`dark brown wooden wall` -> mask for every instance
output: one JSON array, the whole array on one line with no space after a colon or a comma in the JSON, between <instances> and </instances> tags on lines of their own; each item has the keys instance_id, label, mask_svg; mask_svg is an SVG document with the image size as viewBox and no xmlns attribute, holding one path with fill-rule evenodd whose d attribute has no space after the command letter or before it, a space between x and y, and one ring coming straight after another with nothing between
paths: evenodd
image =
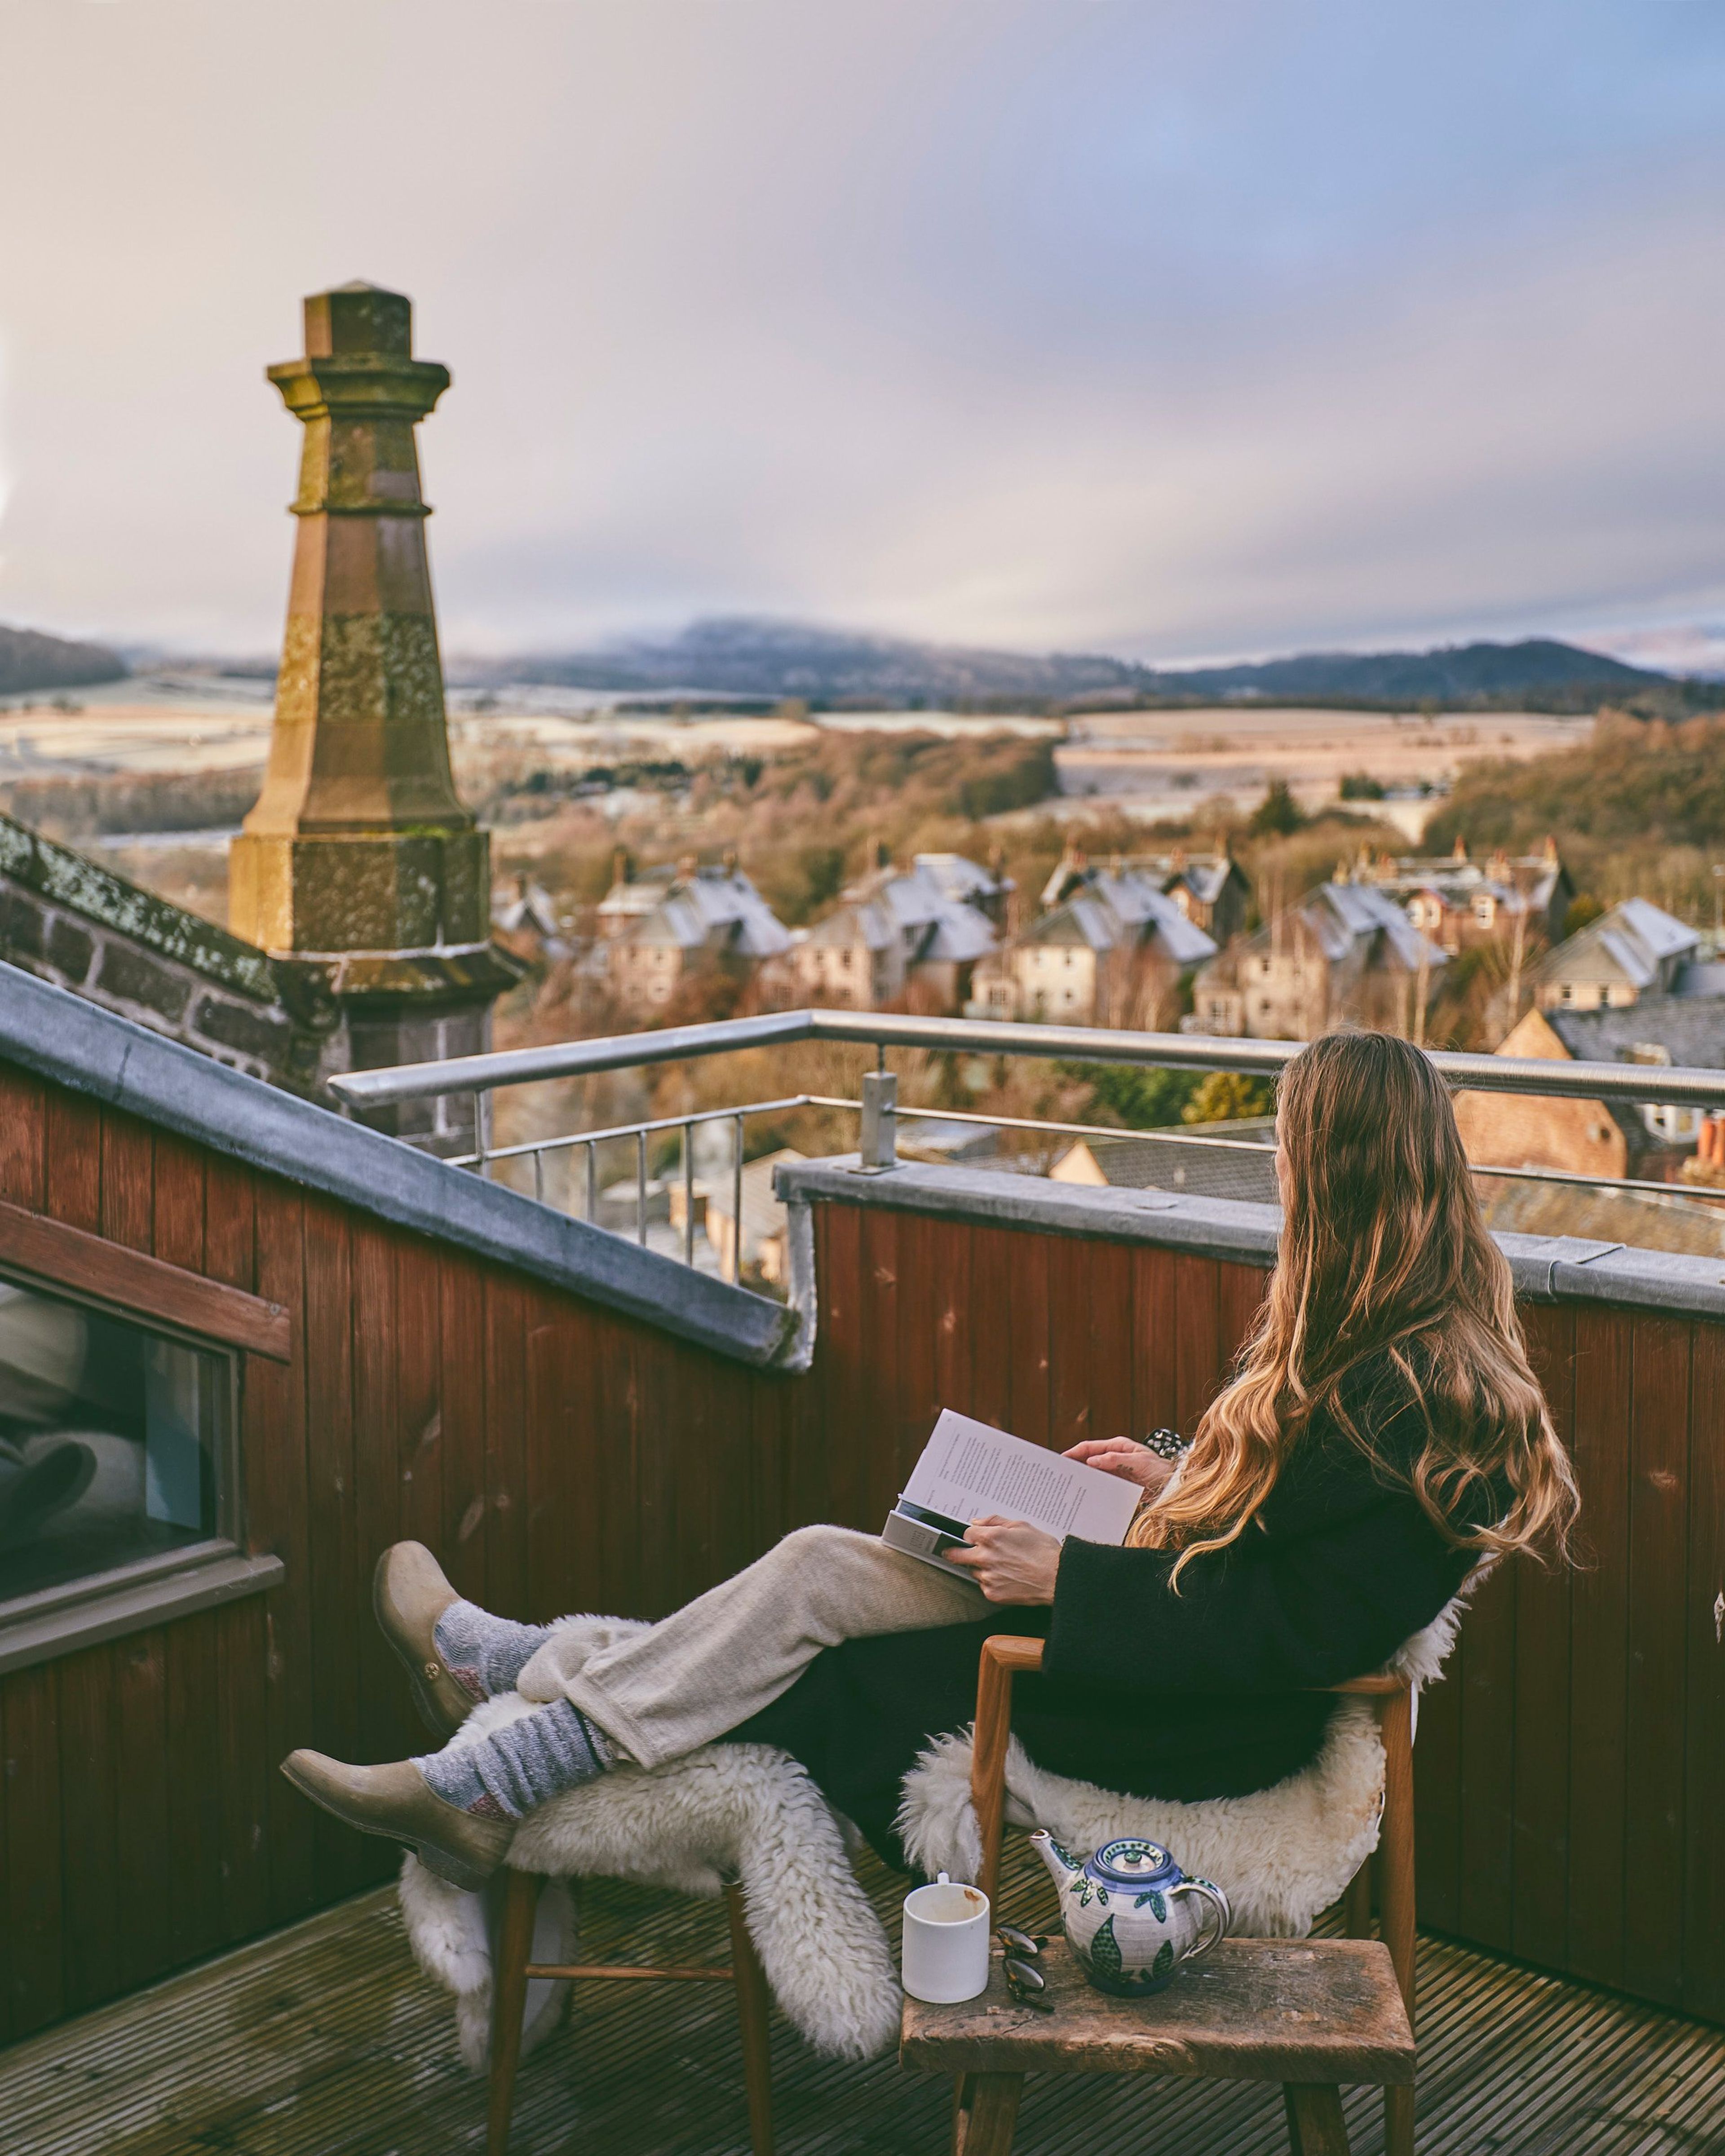
<instances>
[{"instance_id":1,"label":"dark brown wooden wall","mask_svg":"<svg viewBox=\"0 0 1725 2156\"><path fill-rule=\"evenodd\" d=\"M283 1588L0 1678L0 2040L19 2035L388 1876L395 1854L313 1811L274 1770L300 1743L361 1760L394 1758L425 1743L368 1613L375 1554L402 1534L430 1543L464 1593L522 1618L581 1609L660 1614L809 1520L877 1527L942 1405L957 1406L1047 1443L1194 1421L1214 1392L1263 1286L1260 1271L1149 1248L936 1221L869 1207L817 1208L819 1347L808 1378L758 1374L501 1268L410 1235L0 1066L0 1197L265 1296L294 1312L294 1360L245 1369L242 1419L249 1543L285 1559ZM1436 1926L1725 2020L1725 1883L1717 1794L1725 1785L1725 1681L1708 1609L1725 1523L1725 1330L1601 1309L1529 1311L1537 1351L1581 1472L1596 1563L1572 1579L1506 1572L1469 1620L1454 1677L1424 1702L1419 1747L1422 1913Z\"/></svg>"},{"instance_id":2,"label":"dark brown wooden wall","mask_svg":"<svg viewBox=\"0 0 1725 2156\"><path fill-rule=\"evenodd\" d=\"M1466 1621L1447 1680L1422 1698L1416 1749L1420 1918L1435 1928L1707 2018L1725 2022L1725 1662L1712 1604L1725 1578L1725 1326L1600 1306L1526 1307L1533 1354L1582 1483L1586 1565L1572 1574L1508 1564L1487 1581ZM964 1409L1053 1445L1166 1424L1189 1430L1216 1389L1262 1291L1261 1270L1145 1247L942 1222L876 1209L823 1206L818 1212L822 1453L831 1461L839 1517L873 1526L901 1486L940 1404Z\"/></svg>"},{"instance_id":3,"label":"dark brown wooden wall","mask_svg":"<svg viewBox=\"0 0 1725 2156\"><path fill-rule=\"evenodd\" d=\"M424 1748L429 1741L370 1617L370 1571L390 1541L412 1535L439 1551L456 1584L491 1605L525 1617L577 1609L658 1614L750 1559L802 1517L819 1516L817 1451L794 1419L812 1396L807 1383L760 1373L208 1152L0 1065L0 1197L285 1304L294 1313L295 1352L289 1365L249 1358L243 1376L242 1439L249 1543L283 1558L283 1588L0 1677L0 2041L13 2038L389 1876L398 1861L387 1844L348 1833L302 1800L275 1771L287 1750L310 1743L342 1758L377 1760ZM814 1514L787 1509L793 1455Z\"/></svg>"}]
</instances>

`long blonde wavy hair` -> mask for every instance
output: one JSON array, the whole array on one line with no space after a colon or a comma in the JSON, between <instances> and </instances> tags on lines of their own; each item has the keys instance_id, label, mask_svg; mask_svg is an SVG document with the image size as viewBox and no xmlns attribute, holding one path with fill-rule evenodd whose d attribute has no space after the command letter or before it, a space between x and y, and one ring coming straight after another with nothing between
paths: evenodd
<instances>
[{"instance_id":1,"label":"long blonde wavy hair","mask_svg":"<svg viewBox=\"0 0 1725 2156\"><path fill-rule=\"evenodd\" d=\"M1507 1262L1485 1230L1448 1094L1427 1056L1400 1039L1378 1034L1336 1032L1310 1044L1283 1070L1276 1114L1286 1219L1268 1293L1229 1384L1203 1415L1177 1482L1139 1510L1127 1539L1142 1546L1181 1548L1174 1578L1194 1555L1228 1547L1257 1518L1286 1460L1319 1416L1411 1489L1437 1527L1454 1545L1486 1553L1523 1550L1564 1556L1579 1502L1573 1473L1527 1358ZM1343 1381L1368 1358L1386 1358L1424 1415L1425 1439L1410 1474L1383 1460L1343 1400ZM1487 1528L1460 1527L1471 1492L1493 1477L1511 1491L1509 1508Z\"/></svg>"}]
</instances>

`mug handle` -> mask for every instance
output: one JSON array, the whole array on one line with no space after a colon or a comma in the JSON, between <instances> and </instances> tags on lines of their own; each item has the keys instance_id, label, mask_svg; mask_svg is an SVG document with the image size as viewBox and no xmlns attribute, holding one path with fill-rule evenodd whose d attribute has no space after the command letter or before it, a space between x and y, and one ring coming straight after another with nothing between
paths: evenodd
<instances>
[{"instance_id":1,"label":"mug handle","mask_svg":"<svg viewBox=\"0 0 1725 2156\"><path fill-rule=\"evenodd\" d=\"M1197 1958L1206 1953L1226 1935L1231 1923L1231 1910L1226 1894L1214 1883L1194 1876L1180 1881L1167 1890L1169 1900L1185 1894L1198 1894L1214 1905L1214 1928L1187 1949L1183 1959Z\"/></svg>"}]
</instances>

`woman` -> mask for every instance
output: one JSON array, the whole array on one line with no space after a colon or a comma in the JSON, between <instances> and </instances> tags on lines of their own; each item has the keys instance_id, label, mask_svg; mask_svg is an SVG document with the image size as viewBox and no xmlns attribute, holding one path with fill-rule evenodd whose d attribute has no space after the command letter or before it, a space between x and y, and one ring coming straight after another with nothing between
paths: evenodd
<instances>
[{"instance_id":1,"label":"woman","mask_svg":"<svg viewBox=\"0 0 1725 2156\"><path fill-rule=\"evenodd\" d=\"M1039 1764L1129 1794L1188 1800L1261 1789L1311 1761L1331 1708L1322 1688L1374 1669L1440 1611L1480 1558L1519 1549L1563 1551L1577 1503L1571 1471L1525 1356L1507 1265L1483 1229L1446 1091L1423 1054L1387 1035L1335 1034L1303 1050L1281 1076L1276 1161L1285 1222L1267 1298L1230 1383L1204 1414L1180 1469L1124 1437L1080 1444L1070 1455L1138 1483L1146 1495L1123 1548L1056 1540L1024 1523L989 1518L971 1527L962 1581L847 1528L803 1528L746 1570L660 1622L593 1653L461 1602L418 1544L398 1545L378 1566L377 1613L435 1723L453 1731L476 1700L513 1686L538 1709L479 1743L370 1769L295 1752L284 1770L306 1794L356 1826L413 1844L433 1870L472 1885L501 1863L521 1814L625 1759L651 1768L723 1736L781 1745L890 1859L903 1863L893 1830L901 1777L931 1738L970 1719L980 1643L1012 1604L1011 1630L1046 1634L1043 1673L1019 1680L1014 1727Z\"/></svg>"}]
</instances>

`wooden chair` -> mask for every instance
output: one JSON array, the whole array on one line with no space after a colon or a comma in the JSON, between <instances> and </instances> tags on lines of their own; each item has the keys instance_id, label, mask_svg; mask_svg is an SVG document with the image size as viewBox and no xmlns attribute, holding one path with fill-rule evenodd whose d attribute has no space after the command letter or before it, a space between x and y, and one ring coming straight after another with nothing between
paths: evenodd
<instances>
[{"instance_id":1,"label":"wooden chair","mask_svg":"<svg viewBox=\"0 0 1725 2156\"><path fill-rule=\"evenodd\" d=\"M753 2156L773 2156L768 1985L747 1927L741 1887L733 1882L724 1890L732 1948L730 1965L672 1966L541 1964L531 1961L535 1918L545 1876L521 1871L508 1872L494 1974L486 2156L506 2156L527 1985L534 1979L733 1983L736 1989Z\"/></svg>"},{"instance_id":2,"label":"wooden chair","mask_svg":"<svg viewBox=\"0 0 1725 2156\"><path fill-rule=\"evenodd\" d=\"M1362 1868L1345 1896L1346 1940L1228 1940L1151 2001L1112 1999L1091 1988L1060 1940L1045 1951L1054 2012L1046 2015L1013 2005L996 1962L986 1994L958 2007L906 2003L901 2056L905 2064L956 2073L953 2156L1009 2156L1025 2071L1167 2073L1281 2082L1293 2156L1348 2156L1339 2086L1366 2082L1385 2087L1387 2156L1413 2156L1414 1917L1411 1693L1405 1680L1378 1675L1334 1687L1372 1699L1383 1736L1387 1765L1378 1862ZM998 1886L1013 1674L1040 1668L1044 1641L999 1635L983 1645L971 1786L983 1845L979 1884L993 1898ZM1369 1941L1373 1868L1377 1875L1383 1939Z\"/></svg>"}]
</instances>

